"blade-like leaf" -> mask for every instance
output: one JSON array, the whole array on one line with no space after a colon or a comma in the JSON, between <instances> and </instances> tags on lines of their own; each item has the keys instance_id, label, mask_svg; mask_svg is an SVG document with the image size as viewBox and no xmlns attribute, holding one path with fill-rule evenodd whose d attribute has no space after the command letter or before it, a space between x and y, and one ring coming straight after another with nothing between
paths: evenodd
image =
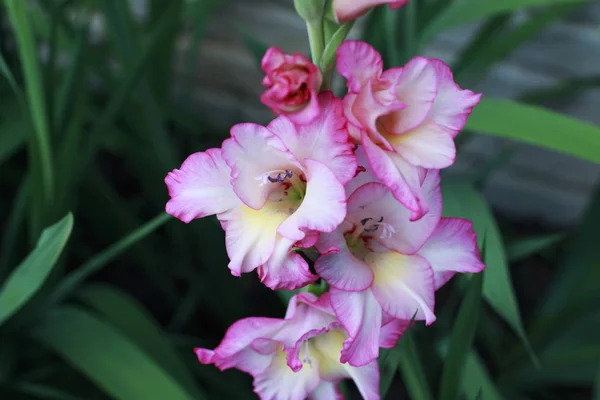
<instances>
[{"instance_id":1,"label":"blade-like leaf","mask_svg":"<svg viewBox=\"0 0 600 400\"><path fill-rule=\"evenodd\" d=\"M69 363L75 366L113 398L121 400L147 399L191 400L195 398L166 373L165 367L158 364L141 348L108 323L76 307L66 306L50 311L33 330L33 336L65 358Z\"/></svg>"},{"instance_id":2,"label":"blade-like leaf","mask_svg":"<svg viewBox=\"0 0 600 400\"><path fill-rule=\"evenodd\" d=\"M133 298L118 290L106 285L92 285L84 287L77 292L77 298L93 308L135 343L158 363L182 385L197 399L205 397L201 395L190 373L176 351L159 326L145 310Z\"/></svg>"},{"instance_id":3,"label":"blade-like leaf","mask_svg":"<svg viewBox=\"0 0 600 400\"><path fill-rule=\"evenodd\" d=\"M532 17L515 28L508 32L496 36L493 40L488 36L484 46L479 49L475 56L466 61L463 69L455 75L457 80L466 86L476 83L483 74L496 63L506 58L524 43L533 38L543 30L560 18L566 14L574 10L575 6L569 4L551 7L538 15Z\"/></svg>"},{"instance_id":4,"label":"blade-like leaf","mask_svg":"<svg viewBox=\"0 0 600 400\"><path fill-rule=\"evenodd\" d=\"M34 150L39 162L38 172L40 181L34 183L42 188L43 198L43 203L47 209L52 206L54 194L54 178L50 134L46 112L45 98L33 29L27 10L29 3L17 0L6 0L5 3L17 42L22 66L29 109L30 114L34 128L36 143ZM44 212L49 212L49 209Z\"/></svg>"},{"instance_id":5,"label":"blade-like leaf","mask_svg":"<svg viewBox=\"0 0 600 400\"><path fill-rule=\"evenodd\" d=\"M26 258L11 274L0 291L0 324L24 306L27 302L42 286L44 282L58 258L71 232L73 223L73 218L70 213L58 222L44 230L35 248Z\"/></svg>"},{"instance_id":6,"label":"blade-like leaf","mask_svg":"<svg viewBox=\"0 0 600 400\"><path fill-rule=\"evenodd\" d=\"M444 215L465 218L473 221L474 229L478 236L478 241L480 248L485 248L484 262L486 266L486 271L483 286L483 296L492 307L515 331L521 339L533 361L537 363L524 328L511 279L502 238L494 218L484 198L471 186L462 184L442 185L442 190L444 198Z\"/></svg>"},{"instance_id":7,"label":"blade-like leaf","mask_svg":"<svg viewBox=\"0 0 600 400\"><path fill-rule=\"evenodd\" d=\"M422 36L424 41L429 41L438 34L448 29L455 27L480 19L486 18L494 15L518 10L524 8L539 6L548 6L562 4L579 4L587 2L591 2L591 0L514 0L492 1L468 0L454 1L426 27Z\"/></svg>"},{"instance_id":8,"label":"blade-like leaf","mask_svg":"<svg viewBox=\"0 0 600 400\"><path fill-rule=\"evenodd\" d=\"M320 60L320 68L322 71L326 71L333 67L335 62L336 52L338 48L345 39L352 28L354 24L354 21L351 21L340 26L331 37L329 41L327 42Z\"/></svg>"},{"instance_id":9,"label":"blade-like leaf","mask_svg":"<svg viewBox=\"0 0 600 400\"><path fill-rule=\"evenodd\" d=\"M507 100L483 98L479 105L475 107L467 123L467 129L484 134L517 140L568 154L587 160L600 163L600 127L595 126L548 110Z\"/></svg>"},{"instance_id":10,"label":"blade-like leaf","mask_svg":"<svg viewBox=\"0 0 600 400\"><path fill-rule=\"evenodd\" d=\"M399 345L401 358L399 362L399 370L407 390L412 400L427 400L433 398L422 366L417 347L412 337L411 332L402 336Z\"/></svg>"},{"instance_id":11,"label":"blade-like leaf","mask_svg":"<svg viewBox=\"0 0 600 400\"><path fill-rule=\"evenodd\" d=\"M154 231L172 218L169 214L164 213L159 215L134 231L113 244L103 251L88 260L65 278L51 295L47 302L49 304L58 302L67 296L80 284L89 276L104 266L130 247Z\"/></svg>"},{"instance_id":12,"label":"blade-like leaf","mask_svg":"<svg viewBox=\"0 0 600 400\"><path fill-rule=\"evenodd\" d=\"M563 233L559 233L555 234L545 235L522 239L521 239L507 245L507 253L508 259L512 262L519 261L539 252L555 245L565 239L566 235Z\"/></svg>"},{"instance_id":13,"label":"blade-like leaf","mask_svg":"<svg viewBox=\"0 0 600 400\"><path fill-rule=\"evenodd\" d=\"M479 394L483 400L502 400L502 397L495 384L491 378L483 363L475 351L471 350L468 354L465 361L462 379L462 392L469 398L476 398Z\"/></svg>"},{"instance_id":14,"label":"blade-like leaf","mask_svg":"<svg viewBox=\"0 0 600 400\"><path fill-rule=\"evenodd\" d=\"M439 396L440 400L451 400L459 398L459 386L461 382L461 376L466 357L472 345L480 314L481 308L481 298L484 273L480 273L473 276L470 281L464 298L455 321L442 373Z\"/></svg>"}]
</instances>

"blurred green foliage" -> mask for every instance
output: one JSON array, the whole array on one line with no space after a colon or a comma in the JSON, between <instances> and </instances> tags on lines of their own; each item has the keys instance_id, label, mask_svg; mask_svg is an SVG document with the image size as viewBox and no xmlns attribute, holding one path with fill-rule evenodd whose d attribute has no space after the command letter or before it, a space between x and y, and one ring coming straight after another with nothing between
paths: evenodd
<instances>
[{"instance_id":1,"label":"blurred green foliage","mask_svg":"<svg viewBox=\"0 0 600 400\"><path fill-rule=\"evenodd\" d=\"M196 363L192 347L215 345L229 324L248 315L282 316L283 305L278 296L257 284L254 275L235 280L229 275L222 231L215 220L198 220L187 226L162 213L168 196L162 179L191 152L218 145L227 134L188 102L174 102L169 93L175 79L172 68L178 34L186 28L192 41L184 56L188 78L199 61L198 48L213 10L225 1L150 0L147 19L135 20L125 0L4 0L0 16L10 22L1 29L0 56L0 186L0 399L253 399L249 378L235 371L222 372ZM444 185L445 214L473 219L488 269L484 275L457 278L438 297L438 322L426 329L416 324L394 349L382 351L382 389L391 398L433 399L517 399L600 398L600 253L600 191L595 195L581 224L575 231L523 238L501 230L485 199L471 183L480 183L505 160L496 160L485 174ZM474 0L414 0L396 13L381 6L366 16L364 38L381 51L387 66L401 65L444 29L483 19L481 28L462 52L453 66L459 83L474 85L490 68L550 24L582 4L582 0L515 0L500 2ZM537 107L551 97L570 95L598 85L598 77L580 77L523 97L529 105L514 101L485 99L470 118L464 141L474 134L489 134L542 146L596 162L600 162L600 128ZM549 266L550 284L541 284L536 274L510 276L534 256ZM329 21L326 30L338 32L324 51L324 65L330 65L335 45L351 26L334 27ZM540 13L516 25L509 23L512 13L531 5ZM104 40L91 40L89 26L92 18L101 18L107 31ZM264 45L241 29L242 40L259 58ZM533 291L525 302L518 294ZM56 60L67 55L67 67Z\"/></svg>"}]
</instances>

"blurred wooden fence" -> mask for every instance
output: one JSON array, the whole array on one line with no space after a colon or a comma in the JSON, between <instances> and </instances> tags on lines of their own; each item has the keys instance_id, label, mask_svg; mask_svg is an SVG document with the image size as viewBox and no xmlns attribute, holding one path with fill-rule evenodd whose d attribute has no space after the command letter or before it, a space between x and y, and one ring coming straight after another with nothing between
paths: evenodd
<instances>
[{"instance_id":1,"label":"blurred wooden fence","mask_svg":"<svg viewBox=\"0 0 600 400\"><path fill-rule=\"evenodd\" d=\"M272 115L259 101L262 76L251 53L242 44L236 29L241 26L261 40L284 50L308 52L303 22L294 13L291 0L230 0L216 11L208 26L208 34L201 44L199 65L191 77L182 77L180 86L174 88L175 96L188 88L190 81L195 82L191 97L195 105L223 124L231 124L243 121L267 121ZM600 166L568 156L527 145L519 144L510 160L500 169L494 173L485 188L485 193L495 209L504 214L534 222L538 221L546 225L572 225L580 216L600 175ZM495 67L487 77L472 89L483 92L485 96L514 98L532 89L549 87L565 79L581 76L600 75L600 3L594 3L579 10L563 20L554 24L537 37L514 52L508 60ZM505 141L490 137L478 137L467 145L451 172L461 174L481 167L503 149ZM600 125L600 89L592 89L575 98L556 101L552 106L562 112ZM442 35L423 51L424 55L450 62L478 26L473 24ZM188 48L189 40L183 34L179 44L182 52ZM181 74L184 70L181 58L176 67ZM516 18L527 18L529 14L523 13Z\"/></svg>"}]
</instances>

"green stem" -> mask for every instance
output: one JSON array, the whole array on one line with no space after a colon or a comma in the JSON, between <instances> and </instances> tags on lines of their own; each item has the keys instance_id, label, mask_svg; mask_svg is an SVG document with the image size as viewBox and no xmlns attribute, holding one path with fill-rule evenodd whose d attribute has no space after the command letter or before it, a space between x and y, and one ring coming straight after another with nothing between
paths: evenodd
<instances>
[{"instance_id":1,"label":"green stem","mask_svg":"<svg viewBox=\"0 0 600 400\"><path fill-rule=\"evenodd\" d=\"M317 20L309 21L306 22L309 40L311 54L312 60L314 64L319 65L320 59L323 53L324 47L324 37L323 22L321 18Z\"/></svg>"}]
</instances>

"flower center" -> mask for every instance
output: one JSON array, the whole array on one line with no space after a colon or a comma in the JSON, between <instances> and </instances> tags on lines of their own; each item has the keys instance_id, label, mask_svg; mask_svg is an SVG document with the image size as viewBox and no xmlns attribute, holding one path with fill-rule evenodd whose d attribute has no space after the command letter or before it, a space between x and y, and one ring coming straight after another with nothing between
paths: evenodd
<instances>
[{"instance_id":1,"label":"flower center","mask_svg":"<svg viewBox=\"0 0 600 400\"><path fill-rule=\"evenodd\" d=\"M290 215L299 207L306 193L306 180L303 173L285 169L268 171L255 178L260 182L259 185L263 190L269 190L268 201L270 206L285 214Z\"/></svg>"},{"instance_id":2,"label":"flower center","mask_svg":"<svg viewBox=\"0 0 600 400\"><path fill-rule=\"evenodd\" d=\"M312 368L312 361L310 357L310 349L309 340L306 340L303 345L304 347L304 356L302 360L302 363L307 364Z\"/></svg>"},{"instance_id":3,"label":"flower center","mask_svg":"<svg viewBox=\"0 0 600 400\"><path fill-rule=\"evenodd\" d=\"M350 238L350 242L356 242L359 238L364 236L369 237L377 236L381 239L387 239L391 237L396 231L394 227L391 224L384 222L384 217L382 216L378 218L367 217L360 220L360 222L352 233Z\"/></svg>"}]
</instances>

